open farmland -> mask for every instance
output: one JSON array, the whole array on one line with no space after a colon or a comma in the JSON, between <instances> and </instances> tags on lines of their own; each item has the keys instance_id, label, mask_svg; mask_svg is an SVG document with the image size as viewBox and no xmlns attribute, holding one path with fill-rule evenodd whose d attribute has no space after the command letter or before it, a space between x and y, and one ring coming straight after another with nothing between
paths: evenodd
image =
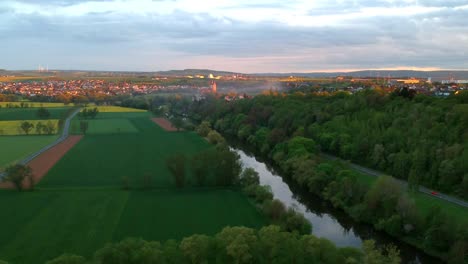
<instances>
[{"instance_id":1,"label":"open farmland","mask_svg":"<svg viewBox=\"0 0 468 264\"><path fill-rule=\"evenodd\" d=\"M63 103L59 103L41 102L26 102L28 101L22 103L27 104L28 104L28 108L33 108L44 107L46 108L64 107L68 106ZM21 102L0 102L0 106L3 108L8 108L9 105L15 108L20 108L21 106Z\"/></svg>"},{"instance_id":2,"label":"open farmland","mask_svg":"<svg viewBox=\"0 0 468 264\"><path fill-rule=\"evenodd\" d=\"M124 133L138 133L138 129L127 119L123 118L107 119L87 120L88 124L88 129L86 133L87 135L94 134L101 134ZM72 120L71 129L71 133L76 134L81 134L80 127L80 120Z\"/></svg>"},{"instance_id":3,"label":"open farmland","mask_svg":"<svg viewBox=\"0 0 468 264\"><path fill-rule=\"evenodd\" d=\"M101 112L94 120L90 120L89 132L53 167L37 186L38 191L21 193L6 190L0 191L0 206L7 208L0 212L0 219L9 229L0 234L0 257L15 264L30 263L41 263L65 252L88 256L108 242L117 241L129 236L155 240L179 239L195 233L204 234L214 234L227 225L241 225L258 228L267 223L266 219L243 194L232 188L199 188L189 187L177 190L165 162L167 157L177 152L183 152L186 156L211 147L206 141L193 132L167 132L151 121L149 112ZM141 189L143 175L151 175L154 189L145 191ZM128 177L132 188L128 191L121 190L123 177ZM133 131L115 131L115 127L125 123ZM92 122L97 126L93 133Z\"/></svg>"},{"instance_id":4,"label":"open farmland","mask_svg":"<svg viewBox=\"0 0 468 264\"><path fill-rule=\"evenodd\" d=\"M38 108L0 108L0 121L24 120L37 120L41 119L37 114ZM70 108L62 107L54 107L52 108L47 108L50 114L50 119L59 119L64 118Z\"/></svg>"},{"instance_id":5,"label":"open farmland","mask_svg":"<svg viewBox=\"0 0 468 264\"><path fill-rule=\"evenodd\" d=\"M40 121L43 124L48 124L49 122L53 124L54 129L54 133L55 135L58 131L58 126L59 120L55 119L50 119L46 120L22 120L4 121L0 121L0 136L7 135L23 135L27 134L21 129L21 124L26 121L31 123L35 126L30 130L29 135L42 134L43 134L42 130L39 134L35 128Z\"/></svg>"},{"instance_id":6,"label":"open farmland","mask_svg":"<svg viewBox=\"0 0 468 264\"><path fill-rule=\"evenodd\" d=\"M97 106L99 112L104 113L146 113L147 111L145 110L130 108L115 106ZM90 108L94 108L92 105L91 107L87 107Z\"/></svg>"},{"instance_id":7,"label":"open farmland","mask_svg":"<svg viewBox=\"0 0 468 264\"><path fill-rule=\"evenodd\" d=\"M128 177L133 187L138 187L144 175L149 173L153 178L153 185L158 188L174 187L173 180L166 166L166 158L179 152L189 155L210 147L206 141L192 132L169 133L164 130L151 121L149 113L138 113L139 117L135 117L135 113L130 113L130 118L126 119L138 133L127 133L117 132L111 125L107 134L98 133L94 134L90 132L60 161L52 169L39 185L41 187L88 187L92 186L113 187L121 187L122 177ZM90 131L93 122L115 123L115 119L97 119L90 122Z\"/></svg>"},{"instance_id":8,"label":"open farmland","mask_svg":"<svg viewBox=\"0 0 468 264\"><path fill-rule=\"evenodd\" d=\"M37 136L0 136L0 172L6 166L13 163L23 159L45 146L51 143L56 140L58 136L54 135L49 136L44 135L40 136L36 135Z\"/></svg>"}]
</instances>

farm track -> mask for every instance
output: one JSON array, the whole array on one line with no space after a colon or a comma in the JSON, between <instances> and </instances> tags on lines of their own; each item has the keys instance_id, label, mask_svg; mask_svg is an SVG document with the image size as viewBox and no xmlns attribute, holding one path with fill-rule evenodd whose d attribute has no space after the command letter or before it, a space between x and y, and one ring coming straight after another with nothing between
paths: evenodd
<instances>
[{"instance_id":1,"label":"farm track","mask_svg":"<svg viewBox=\"0 0 468 264\"><path fill-rule=\"evenodd\" d=\"M57 140L50 144L44 147L38 151L32 154L19 162L17 163L24 165L28 164L30 162L43 153L64 141L68 138L71 121L80 111L82 109L78 108L67 118L64 124L62 134ZM0 180L7 175L3 172L1 172L0 175Z\"/></svg>"},{"instance_id":2,"label":"farm track","mask_svg":"<svg viewBox=\"0 0 468 264\"><path fill-rule=\"evenodd\" d=\"M178 131L176 127L174 127L170 121L165 118L152 118L150 119L162 128L167 131L171 132Z\"/></svg>"},{"instance_id":3,"label":"farm track","mask_svg":"<svg viewBox=\"0 0 468 264\"><path fill-rule=\"evenodd\" d=\"M437 198L460 206L468 209L468 202L446 194L435 191L420 185L418 189L419 192L435 198ZM378 177L386 175L382 172L378 171L365 167L349 162L348 164L350 168L354 169L354 170L374 177ZM332 155L321 153L321 156L327 159L332 160L343 160L340 158ZM394 178L399 182L406 188L408 187L408 182L400 179Z\"/></svg>"}]
</instances>

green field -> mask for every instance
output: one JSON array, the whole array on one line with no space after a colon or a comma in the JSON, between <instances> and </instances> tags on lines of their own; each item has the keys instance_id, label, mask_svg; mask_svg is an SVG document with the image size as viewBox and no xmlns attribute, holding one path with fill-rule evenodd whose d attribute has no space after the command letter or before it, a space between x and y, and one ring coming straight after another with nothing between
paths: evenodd
<instances>
[{"instance_id":1,"label":"green field","mask_svg":"<svg viewBox=\"0 0 468 264\"><path fill-rule=\"evenodd\" d=\"M37 112L38 108L0 108L0 121L24 120L37 120L42 119L37 116ZM70 108L60 107L56 107L54 108L50 108L46 109L51 113L49 119L60 119L64 117L67 113Z\"/></svg>"},{"instance_id":2,"label":"green field","mask_svg":"<svg viewBox=\"0 0 468 264\"><path fill-rule=\"evenodd\" d=\"M118 112L126 113L133 112L146 113L147 111L145 110L130 108L115 106L97 106L98 109L100 113L106 113L111 112L109 113ZM91 107L87 107L90 109L94 108L94 106L89 106Z\"/></svg>"},{"instance_id":3,"label":"green field","mask_svg":"<svg viewBox=\"0 0 468 264\"><path fill-rule=\"evenodd\" d=\"M125 133L137 133L138 129L127 119L123 118L117 119L105 119L87 120L88 124L88 129L86 133L87 135L94 134L102 134ZM80 130L80 124L81 120L76 119L72 121L71 128L71 133L76 134L83 134Z\"/></svg>"},{"instance_id":4,"label":"green field","mask_svg":"<svg viewBox=\"0 0 468 264\"><path fill-rule=\"evenodd\" d=\"M20 160L24 158L56 140L57 136L54 135L50 136L46 136L0 136L0 171L7 165L11 164Z\"/></svg>"},{"instance_id":5,"label":"green field","mask_svg":"<svg viewBox=\"0 0 468 264\"><path fill-rule=\"evenodd\" d=\"M129 236L153 240L179 239L194 233L214 234L227 225L245 225L251 227L260 227L265 223L263 218L248 202L242 194L230 190L196 191L175 191L130 192L115 190L89 190L61 191L42 191L21 193L0 191L0 205L3 209L1 213L3 229L0 236L0 257L16 264L29 263L42 263L65 252L89 256L108 241L118 241Z\"/></svg>"},{"instance_id":6,"label":"green field","mask_svg":"<svg viewBox=\"0 0 468 264\"><path fill-rule=\"evenodd\" d=\"M133 185L138 185L144 175L149 174L153 176L153 185L158 188L173 187L173 182L165 163L167 157L175 153L180 152L189 155L210 147L206 141L193 132L168 133L151 121L146 113L142 113L140 117L127 119L138 133L115 133L113 128L109 129L112 134L88 134L52 168L38 186L45 187L97 186L116 187L120 186L122 177L129 177ZM91 120L91 122L98 122L102 120Z\"/></svg>"},{"instance_id":7,"label":"green field","mask_svg":"<svg viewBox=\"0 0 468 264\"><path fill-rule=\"evenodd\" d=\"M62 103L57 103L39 102L23 102L29 105L27 106L30 107L36 107L36 108L40 107L51 108L58 107L62 107L67 106ZM13 105L13 107L20 107L21 102L0 102L0 106L3 108L5 108L9 105Z\"/></svg>"},{"instance_id":8,"label":"green field","mask_svg":"<svg viewBox=\"0 0 468 264\"><path fill-rule=\"evenodd\" d=\"M35 128L38 123L40 122L43 124L47 124L45 123L51 122L53 123L55 128L55 132L54 134L58 132L58 124L59 120L55 119L50 119L46 120L24 120L4 121L0 121L0 136L9 135L25 135L25 133L21 128L21 123L27 121L33 124L34 126L35 127L30 130L29 135L33 135L38 134Z\"/></svg>"},{"instance_id":9,"label":"green field","mask_svg":"<svg viewBox=\"0 0 468 264\"><path fill-rule=\"evenodd\" d=\"M37 191L20 193L12 191L0 191L0 206L5 209L0 211L0 218L6 230L0 233L0 258L16 264L29 263L41 263L65 252L88 256L109 241L118 241L126 237L140 237L150 240L178 239L195 233L206 234L215 234L225 226L241 225L257 228L267 224L267 219L243 194L236 190L228 188L203 188L187 187L183 189L177 189L166 167L165 161L168 156L180 151L187 155L212 147L206 141L193 132L168 133L150 120L150 114L146 112L126 113L112 112L99 114L95 120L91 120L98 128L88 134L55 165L38 185ZM148 191L142 190L142 177L146 174L151 174L153 189ZM133 187L130 191L121 190L121 177L128 177ZM114 133L115 126L125 124L133 129L131 133Z\"/></svg>"}]
</instances>

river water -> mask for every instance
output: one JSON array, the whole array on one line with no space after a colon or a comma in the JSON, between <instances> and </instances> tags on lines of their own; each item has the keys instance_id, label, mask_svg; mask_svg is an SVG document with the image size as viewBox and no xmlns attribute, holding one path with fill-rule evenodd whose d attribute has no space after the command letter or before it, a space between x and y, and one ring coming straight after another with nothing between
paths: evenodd
<instances>
[{"instance_id":1,"label":"river water","mask_svg":"<svg viewBox=\"0 0 468 264\"><path fill-rule=\"evenodd\" d=\"M312 225L313 229L312 233L316 236L325 238L330 240L340 247L361 247L363 240L371 239L375 240L378 245L392 244L398 247L403 263L411 264L415 263L430 264L438 264L443 262L426 254L420 250L412 246L397 240L382 232L374 230L372 226L355 222L351 217L347 216L344 212L334 209L330 204L316 196L310 194L305 190L287 178L281 176L267 163L257 159L253 154L239 148L233 148L240 156L243 168L251 167L259 173L261 184L270 186L275 198L283 202L285 205L294 207L308 219Z\"/></svg>"}]
</instances>

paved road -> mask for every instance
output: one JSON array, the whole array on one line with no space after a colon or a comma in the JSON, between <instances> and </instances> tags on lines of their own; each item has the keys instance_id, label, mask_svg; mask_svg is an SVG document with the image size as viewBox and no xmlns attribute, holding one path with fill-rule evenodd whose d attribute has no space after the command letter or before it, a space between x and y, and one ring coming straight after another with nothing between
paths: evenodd
<instances>
[{"instance_id":1,"label":"paved road","mask_svg":"<svg viewBox=\"0 0 468 264\"><path fill-rule=\"evenodd\" d=\"M419 192L423 193L432 197L438 198L466 208L468 208L468 202L465 201L446 194L441 193L430 189L420 185L419 188ZM371 169L352 163L348 163L351 168L362 173L373 176L378 177L387 174ZM321 153L321 156L327 159L332 160L342 160L335 156L323 153ZM394 178L398 181L404 186L407 187L407 182L399 179Z\"/></svg>"},{"instance_id":2,"label":"paved road","mask_svg":"<svg viewBox=\"0 0 468 264\"><path fill-rule=\"evenodd\" d=\"M24 165L28 163L35 158L44 152L58 144L65 140L69 135L69 130L71 121L80 111L80 109L76 109L65 121L62 133L60 137L56 140L50 144L44 147L38 151L30 155L17 163ZM1 174L0 172L0 180L6 175L3 171Z\"/></svg>"}]
</instances>

